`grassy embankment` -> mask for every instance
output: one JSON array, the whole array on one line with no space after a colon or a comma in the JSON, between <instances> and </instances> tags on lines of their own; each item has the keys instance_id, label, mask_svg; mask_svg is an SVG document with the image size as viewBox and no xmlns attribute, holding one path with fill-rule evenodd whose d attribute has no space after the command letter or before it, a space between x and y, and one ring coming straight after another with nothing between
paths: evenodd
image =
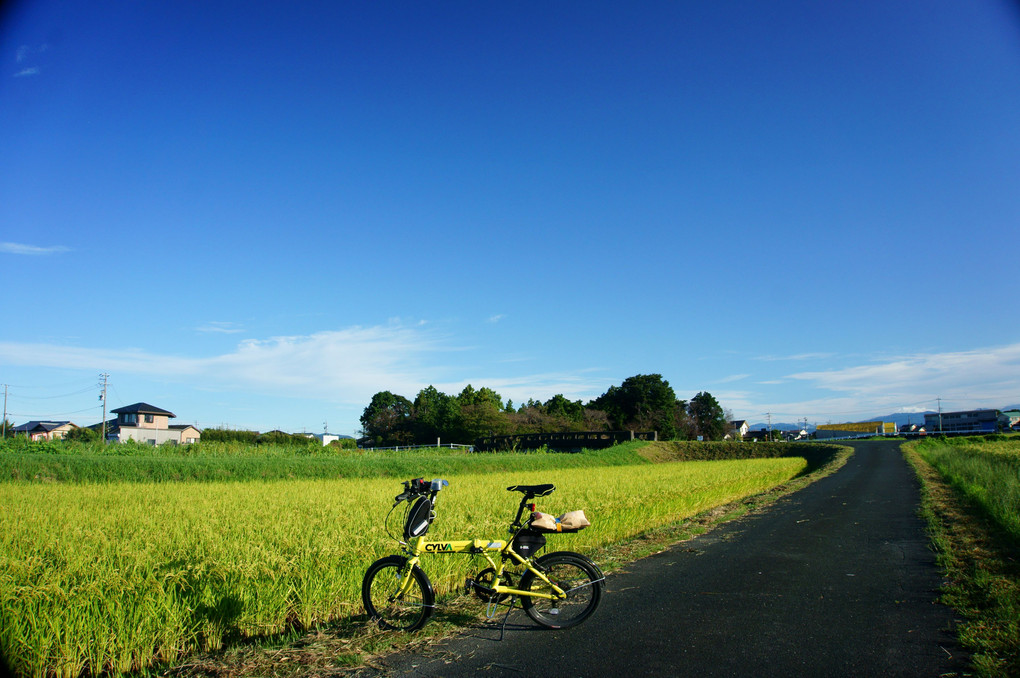
<instances>
[{"instance_id":1,"label":"grassy embankment","mask_svg":"<svg viewBox=\"0 0 1020 678\"><path fill-rule=\"evenodd\" d=\"M77 472L62 477L25 469L53 453L14 452L6 459L0 498L5 527L0 537L0 651L17 672L25 675L127 672L174 661L187 654L290 631L336 627L359 615L360 578L367 563L395 548L382 528L382 518L399 486L394 479L420 475L449 477L452 486L441 495L440 517L432 531L435 537L502 536L515 500L502 489L512 483L555 482L558 490L540 506L551 513L583 507L596 525L576 535L553 538L551 547L591 552L789 481L809 467L803 457L780 457L766 446L735 446L776 458L650 464L636 444L605 451L582 454L467 455L463 453L334 455L326 466L302 467L304 459L282 455L266 458L221 457L230 483L187 472L187 460L215 458L149 456L114 458L102 453L60 464ZM470 559L447 558L428 563L427 571L442 594L454 590L470 570ZM154 482L148 479L157 459L178 469ZM259 482L267 478L293 477L310 472L312 478Z\"/></svg>"},{"instance_id":2,"label":"grassy embankment","mask_svg":"<svg viewBox=\"0 0 1020 678\"><path fill-rule=\"evenodd\" d=\"M939 553L939 562L949 576L943 592L943 601L960 612L964 619L958 627L960 642L970 651L977 676L1001 677L1020 675L1020 436L991 436L970 438L932 439L904 444L905 454L914 466L924 486L923 510Z\"/></svg>"}]
</instances>

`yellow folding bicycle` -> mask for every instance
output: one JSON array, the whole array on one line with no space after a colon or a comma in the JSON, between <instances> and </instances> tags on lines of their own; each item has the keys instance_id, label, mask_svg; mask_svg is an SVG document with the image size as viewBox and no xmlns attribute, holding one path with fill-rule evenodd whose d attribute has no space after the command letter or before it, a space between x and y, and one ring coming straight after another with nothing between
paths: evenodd
<instances>
[{"instance_id":1,"label":"yellow folding bicycle","mask_svg":"<svg viewBox=\"0 0 1020 678\"><path fill-rule=\"evenodd\" d=\"M436 515L436 495L450 483L440 478L427 482L420 478L404 482L404 491L397 496L386 520L388 533L390 517L397 506L407 501L402 537L391 535L399 544L403 553L380 558L369 567L363 579L362 598L368 616L382 628L407 631L418 630L425 624L435 608L435 592L429 579L419 564L423 554L464 554L483 557L488 566L466 581L465 592L473 592L492 608L510 599L507 617L518 597L530 618L548 628L567 628L581 623L595 611L601 599L605 576L593 561L579 553L558 550L536 558L537 552L545 546L547 532L531 526L534 509L533 498L550 495L555 489L553 484L511 486L506 489L522 493L516 516L509 528L510 540L471 539L452 541L427 541L425 536ZM576 529L565 529L561 532L576 532Z\"/></svg>"}]
</instances>

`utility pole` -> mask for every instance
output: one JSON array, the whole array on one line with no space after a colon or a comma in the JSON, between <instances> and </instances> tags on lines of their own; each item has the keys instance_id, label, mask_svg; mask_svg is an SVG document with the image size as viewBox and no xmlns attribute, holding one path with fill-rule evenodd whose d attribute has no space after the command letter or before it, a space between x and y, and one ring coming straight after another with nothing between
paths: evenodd
<instances>
[{"instance_id":1,"label":"utility pole","mask_svg":"<svg viewBox=\"0 0 1020 678\"><path fill-rule=\"evenodd\" d=\"M942 417L941 398L937 397L938 406L939 422L939 432L941 433L943 429Z\"/></svg>"},{"instance_id":2,"label":"utility pole","mask_svg":"<svg viewBox=\"0 0 1020 678\"><path fill-rule=\"evenodd\" d=\"M7 405L8 385L4 383L4 401L2 431L2 438L6 440L7 414Z\"/></svg>"},{"instance_id":3,"label":"utility pole","mask_svg":"<svg viewBox=\"0 0 1020 678\"><path fill-rule=\"evenodd\" d=\"M103 404L103 408L101 430L101 440L104 446L106 442L106 427L107 389L109 374L105 373L100 374L101 381L100 383L102 391L99 397Z\"/></svg>"}]
</instances>

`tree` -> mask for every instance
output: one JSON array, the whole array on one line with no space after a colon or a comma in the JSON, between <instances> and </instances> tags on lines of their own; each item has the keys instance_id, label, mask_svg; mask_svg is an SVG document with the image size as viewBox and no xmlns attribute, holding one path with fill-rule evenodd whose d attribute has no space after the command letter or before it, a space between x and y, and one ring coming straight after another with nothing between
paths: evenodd
<instances>
[{"instance_id":1,"label":"tree","mask_svg":"<svg viewBox=\"0 0 1020 678\"><path fill-rule=\"evenodd\" d=\"M370 403L365 409L360 419L363 434L371 439L375 445L395 444L393 445L407 444L412 436L408 426L413 408L412 403L402 396L386 391L375 393Z\"/></svg>"},{"instance_id":2,"label":"tree","mask_svg":"<svg viewBox=\"0 0 1020 678\"><path fill-rule=\"evenodd\" d=\"M70 429L64 438L65 441L74 442L91 443L100 441L100 433L93 429L86 427L77 427Z\"/></svg>"},{"instance_id":3,"label":"tree","mask_svg":"<svg viewBox=\"0 0 1020 678\"><path fill-rule=\"evenodd\" d=\"M727 421L723 409L715 398L709 392L699 392L689 403L688 410L694 433L701 436L706 440L721 440L726 433Z\"/></svg>"},{"instance_id":4,"label":"tree","mask_svg":"<svg viewBox=\"0 0 1020 678\"><path fill-rule=\"evenodd\" d=\"M502 400L498 393L488 388L484 387L476 391L469 383L456 398L460 410L459 425L457 429L457 434L462 440L471 441L486 435L500 435L506 433L509 422L503 411Z\"/></svg>"},{"instance_id":5,"label":"tree","mask_svg":"<svg viewBox=\"0 0 1020 678\"><path fill-rule=\"evenodd\" d=\"M453 433L456 427L460 412L459 405L455 399L431 385L419 392L413 403L411 428L413 432L413 442L421 444L428 444L433 442L438 438L449 438Z\"/></svg>"},{"instance_id":6,"label":"tree","mask_svg":"<svg viewBox=\"0 0 1020 678\"><path fill-rule=\"evenodd\" d=\"M580 401L571 401L567 399L561 394L557 394L551 398L544 404L545 412L551 417L558 418L571 423L580 423L584 417L584 407Z\"/></svg>"},{"instance_id":7,"label":"tree","mask_svg":"<svg viewBox=\"0 0 1020 678\"><path fill-rule=\"evenodd\" d=\"M677 398L670 384L658 374L629 376L619 387L611 386L607 392L588 405L591 408L604 411L611 426L618 429L653 429L659 432L663 439L674 439L680 432L677 423Z\"/></svg>"}]
</instances>

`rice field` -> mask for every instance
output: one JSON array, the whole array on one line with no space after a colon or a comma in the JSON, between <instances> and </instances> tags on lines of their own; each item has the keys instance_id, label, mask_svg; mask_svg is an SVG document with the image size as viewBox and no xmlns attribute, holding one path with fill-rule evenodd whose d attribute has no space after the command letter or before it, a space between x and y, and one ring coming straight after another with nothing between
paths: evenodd
<instances>
[{"instance_id":1,"label":"rice field","mask_svg":"<svg viewBox=\"0 0 1020 678\"><path fill-rule=\"evenodd\" d=\"M243 638L317 627L361 614L360 587L363 572L371 561L396 549L382 522L401 486L392 478L229 482L58 484L0 483L0 619L0 651L17 674L27 676L125 673L176 660L191 652L218 648ZM451 474L437 504L438 517L429 535L435 538L503 537L519 497L504 490L514 483L556 483L556 493L540 500L539 509L553 514L583 508L594 526L577 534L552 536L548 549L587 551L696 514L711 507L764 491L801 473L807 465L803 458L785 458L688 462L549 470ZM437 557L423 564L440 594L459 585L472 566L469 558Z\"/></svg>"}]
</instances>

